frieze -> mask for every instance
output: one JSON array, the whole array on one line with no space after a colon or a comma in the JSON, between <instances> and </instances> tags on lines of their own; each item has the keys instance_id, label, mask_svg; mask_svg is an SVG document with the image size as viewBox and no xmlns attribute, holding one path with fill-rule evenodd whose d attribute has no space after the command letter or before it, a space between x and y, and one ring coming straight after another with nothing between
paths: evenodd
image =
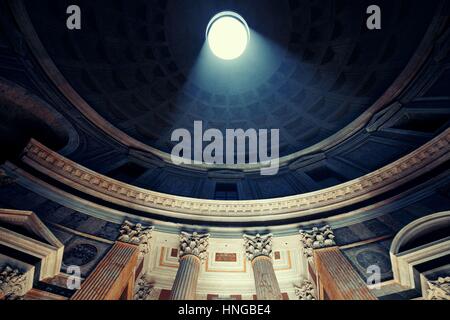
<instances>
[{"instance_id":1,"label":"frieze","mask_svg":"<svg viewBox=\"0 0 450 320\"><path fill-rule=\"evenodd\" d=\"M276 199L239 201L226 201L194 199L164 194L132 186L115 180L94 172L65 158L34 140L26 147L23 161L40 171L52 176L69 185L92 195L99 197L106 198L115 203L129 205L148 212L156 210L165 214L186 214L199 216L237 217L241 215L263 218L272 215L278 215L291 213L297 216L304 216L306 212L319 212L331 207L336 208L354 203L370 198L394 188L400 185L449 159L449 153L450 129L447 129L444 133L410 154L387 166L360 178L333 187L310 193Z\"/></svg>"}]
</instances>

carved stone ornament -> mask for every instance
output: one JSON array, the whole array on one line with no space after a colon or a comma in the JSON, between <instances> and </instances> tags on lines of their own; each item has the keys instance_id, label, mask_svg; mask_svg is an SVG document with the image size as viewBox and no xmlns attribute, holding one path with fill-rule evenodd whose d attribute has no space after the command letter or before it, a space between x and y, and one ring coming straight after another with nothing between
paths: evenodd
<instances>
[{"instance_id":1,"label":"carved stone ornament","mask_svg":"<svg viewBox=\"0 0 450 320\"><path fill-rule=\"evenodd\" d=\"M51 150L35 140L31 140L24 152L22 160L32 167L38 170L46 169L50 171L50 176L57 179L65 178L73 183L73 187L81 191L87 188L98 196L107 195L116 204L126 202L130 205L139 205L147 212L152 212L156 209L161 210L162 207L173 215L182 218L181 214L192 214L193 211L201 213L205 222L211 216L219 217L228 222L246 222L249 216L261 222L275 219L279 219L273 215L293 214L297 217L303 217L323 210L330 206L340 208L371 198L398 187L399 180L405 182L413 178L412 173L422 171L426 168L433 168L441 164L440 159L447 155L450 142L450 128L432 140L408 155L363 177L319 191L299 194L295 196L272 199L264 201L247 201L237 207L233 202L216 200L206 201L199 199L181 198L135 187L91 171Z\"/></svg>"},{"instance_id":2,"label":"carved stone ornament","mask_svg":"<svg viewBox=\"0 0 450 320\"><path fill-rule=\"evenodd\" d=\"M147 300L147 299L150 295L153 289L153 284L149 283L145 278L144 276L137 281L136 286L134 298L134 300Z\"/></svg>"},{"instance_id":3,"label":"carved stone ornament","mask_svg":"<svg viewBox=\"0 0 450 320\"><path fill-rule=\"evenodd\" d=\"M428 281L428 284L429 288L427 291L427 295L426 299L429 300L450 300L450 277L439 277L438 280L434 281Z\"/></svg>"},{"instance_id":4,"label":"carved stone ornament","mask_svg":"<svg viewBox=\"0 0 450 320\"><path fill-rule=\"evenodd\" d=\"M25 275L18 270L6 265L4 268L0 269L0 292L5 296L6 300L17 300L22 298L21 296L23 292L25 285L26 279Z\"/></svg>"},{"instance_id":5,"label":"carved stone ornament","mask_svg":"<svg viewBox=\"0 0 450 320\"><path fill-rule=\"evenodd\" d=\"M151 234L154 228L153 226L148 227L143 225L139 223L135 224L128 221L124 221L121 227L120 232L120 236L118 237L118 241L138 245L140 250L140 256L147 254L150 250L150 244Z\"/></svg>"},{"instance_id":6,"label":"carved stone ornament","mask_svg":"<svg viewBox=\"0 0 450 320\"><path fill-rule=\"evenodd\" d=\"M295 289L295 293L299 300L316 300L315 290L313 284L308 280L303 280L299 286L295 285L294 284Z\"/></svg>"},{"instance_id":7,"label":"carved stone ornament","mask_svg":"<svg viewBox=\"0 0 450 320\"><path fill-rule=\"evenodd\" d=\"M301 241L304 249L304 253L307 258L311 258L313 255L313 250L323 248L334 246L336 245L335 240L334 242L335 237L331 227L327 225L321 228L314 227L312 230L300 230Z\"/></svg>"},{"instance_id":8,"label":"carved stone ornament","mask_svg":"<svg viewBox=\"0 0 450 320\"><path fill-rule=\"evenodd\" d=\"M272 253L272 248L273 234L262 235L258 234L256 236L244 235L245 247L246 253L247 258L251 261L255 258L259 256L265 256L270 257Z\"/></svg>"},{"instance_id":9,"label":"carved stone ornament","mask_svg":"<svg viewBox=\"0 0 450 320\"><path fill-rule=\"evenodd\" d=\"M179 257L180 259L188 255L193 255L199 257L203 262L207 256L207 249L209 244L209 240L210 234L200 234L196 232L191 234L186 232L181 232L180 239L180 246Z\"/></svg>"}]
</instances>

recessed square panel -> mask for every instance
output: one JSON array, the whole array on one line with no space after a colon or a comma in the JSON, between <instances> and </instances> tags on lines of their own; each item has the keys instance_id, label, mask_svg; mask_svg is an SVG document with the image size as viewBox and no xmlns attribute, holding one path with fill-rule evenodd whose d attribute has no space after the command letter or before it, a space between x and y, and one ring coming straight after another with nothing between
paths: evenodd
<instances>
[{"instance_id":1,"label":"recessed square panel","mask_svg":"<svg viewBox=\"0 0 450 320\"><path fill-rule=\"evenodd\" d=\"M215 261L220 262L235 262L237 261L237 257L236 253L216 253L215 256Z\"/></svg>"}]
</instances>

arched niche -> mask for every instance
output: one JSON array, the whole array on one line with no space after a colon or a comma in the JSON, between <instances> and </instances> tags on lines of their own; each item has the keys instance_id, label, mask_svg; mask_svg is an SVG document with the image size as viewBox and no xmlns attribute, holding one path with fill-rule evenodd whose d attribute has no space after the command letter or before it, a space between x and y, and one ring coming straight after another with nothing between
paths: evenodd
<instances>
[{"instance_id":1,"label":"arched niche","mask_svg":"<svg viewBox=\"0 0 450 320\"><path fill-rule=\"evenodd\" d=\"M402 229L395 237L391 245L390 254L395 281L404 286L417 289L420 289L422 280L420 274L415 267L424 263L442 258L450 254L450 211L446 211L427 216L414 221Z\"/></svg>"}]
</instances>

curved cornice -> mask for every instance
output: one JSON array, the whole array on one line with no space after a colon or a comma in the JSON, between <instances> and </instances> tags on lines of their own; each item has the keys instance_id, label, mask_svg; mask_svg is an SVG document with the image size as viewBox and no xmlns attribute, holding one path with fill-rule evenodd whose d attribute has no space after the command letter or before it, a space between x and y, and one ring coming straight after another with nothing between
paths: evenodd
<instances>
[{"instance_id":1,"label":"curved cornice","mask_svg":"<svg viewBox=\"0 0 450 320\"><path fill-rule=\"evenodd\" d=\"M15 18L33 54L49 78L66 98L90 121L108 135L127 147L147 152L167 162L172 163L171 155L161 151L137 140L115 127L93 109L76 91L68 82L52 60L39 38L30 19L22 0L13 0L9 3ZM426 62L432 51L436 33L441 28L446 17L438 14L433 21L419 47L404 70L387 90L366 112L343 129L319 143L290 155L280 158L280 166L285 165L303 156L327 150L346 140L363 128L377 112L390 105L407 88ZM232 169L249 171L260 170L263 165L257 164L213 166L214 169ZM206 164L182 165L189 168L205 170L212 167ZM444 0L436 12L440 12L445 4Z\"/></svg>"},{"instance_id":2,"label":"curved cornice","mask_svg":"<svg viewBox=\"0 0 450 320\"><path fill-rule=\"evenodd\" d=\"M311 216L304 220L296 222L289 222L282 224L265 224L261 226L236 226L228 223L218 226L207 221L201 225L198 221L169 221L164 217L145 215L137 215L126 210L120 210L99 204L72 194L48 183L11 163L7 162L3 167L15 180L19 185L49 200L71 209L111 223L120 224L126 219L155 226L156 230L169 233L178 234L180 230L198 230L199 226L207 226L207 230L216 237L223 238L241 237L243 233L272 233L278 236L298 235L298 229L310 229L314 226L321 225L329 225L334 229L341 228L377 218L391 212L398 211L410 204L422 201L434 193L436 189L448 183L448 171L441 174L429 180L424 184L417 185L392 197L358 209L326 217Z\"/></svg>"},{"instance_id":3,"label":"curved cornice","mask_svg":"<svg viewBox=\"0 0 450 320\"><path fill-rule=\"evenodd\" d=\"M360 178L332 187L314 192L281 198L261 200L243 201L224 201L195 199L170 195L147 190L126 184L94 172L60 155L34 140L30 141L23 154L22 161L37 170L48 176L77 190L112 203L144 212L158 214L174 218L207 221L234 222L245 222L268 221L304 217L322 212L341 208L367 200L399 187L408 182L426 173L449 160L450 127L433 140L406 156L382 168Z\"/></svg>"},{"instance_id":4,"label":"curved cornice","mask_svg":"<svg viewBox=\"0 0 450 320\"><path fill-rule=\"evenodd\" d=\"M432 233L439 229L443 229L446 227L450 226L450 211L446 211L427 216L414 221L406 226L401 230L398 233L391 244L390 253L393 256L400 254L401 247L414 239L416 239L428 233Z\"/></svg>"}]
</instances>

